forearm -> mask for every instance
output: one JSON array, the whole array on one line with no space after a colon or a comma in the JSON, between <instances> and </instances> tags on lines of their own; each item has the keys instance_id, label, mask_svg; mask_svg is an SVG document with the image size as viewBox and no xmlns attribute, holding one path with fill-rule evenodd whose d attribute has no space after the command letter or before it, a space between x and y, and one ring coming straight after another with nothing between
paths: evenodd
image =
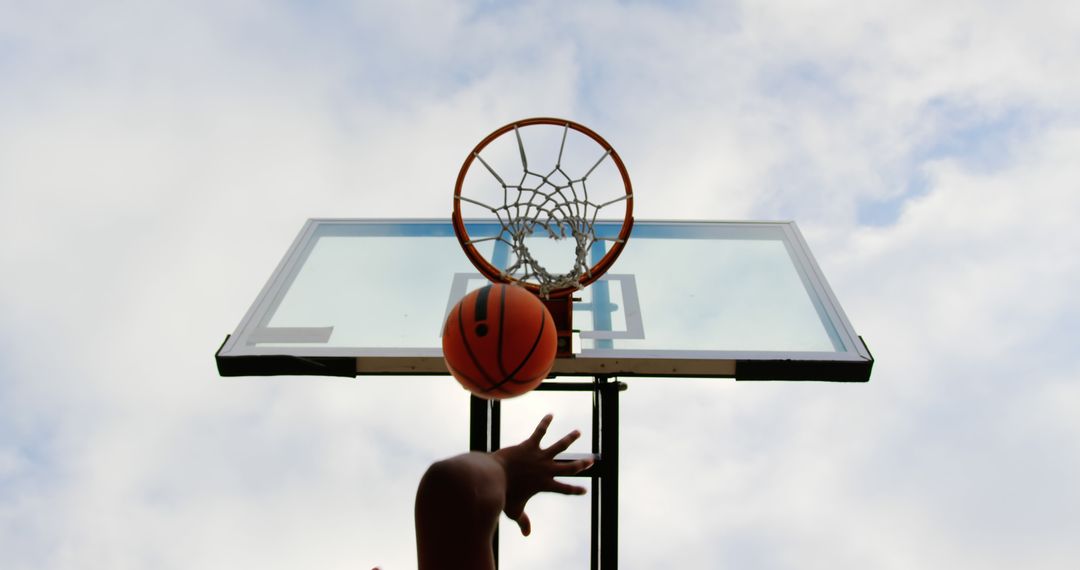
<instances>
[{"instance_id":1,"label":"forearm","mask_svg":"<svg viewBox=\"0 0 1080 570\"><path fill-rule=\"evenodd\" d=\"M554 477L575 475L591 465L591 459L560 463L555 460L556 456L567 449L581 434L576 429L545 450L539 445L553 419L549 413L539 423L531 436L520 444L504 448L490 454L470 453L437 462L430 467L421 480L417 495L415 511L418 556L420 570L458 569L486 570L495 568L492 544L501 512L517 523L523 535L528 536L531 531L531 521L524 511L527 501L539 491L581 495L586 488L557 481Z\"/></svg>"},{"instance_id":2,"label":"forearm","mask_svg":"<svg viewBox=\"0 0 1080 570\"><path fill-rule=\"evenodd\" d=\"M441 568L493 568L491 544L498 521L505 504L507 479L503 466L490 455L481 453L468 453L437 462L428 469L420 482L416 498L415 515L419 566L421 570L433 570Z\"/></svg>"}]
</instances>

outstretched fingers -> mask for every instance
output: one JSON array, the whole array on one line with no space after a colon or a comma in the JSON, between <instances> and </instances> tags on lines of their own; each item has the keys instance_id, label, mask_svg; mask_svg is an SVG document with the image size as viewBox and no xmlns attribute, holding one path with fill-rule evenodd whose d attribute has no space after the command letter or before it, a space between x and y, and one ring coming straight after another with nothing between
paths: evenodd
<instances>
[{"instance_id":1,"label":"outstretched fingers","mask_svg":"<svg viewBox=\"0 0 1080 570\"><path fill-rule=\"evenodd\" d=\"M553 471L553 476L568 476L575 475L587 469L593 465L594 460L591 458L562 462L557 463Z\"/></svg>"},{"instance_id":2,"label":"outstretched fingers","mask_svg":"<svg viewBox=\"0 0 1080 570\"><path fill-rule=\"evenodd\" d=\"M551 492L568 495L582 495L587 492L584 486L573 485L559 481L552 480L546 490Z\"/></svg>"},{"instance_id":3,"label":"outstretched fingers","mask_svg":"<svg viewBox=\"0 0 1080 570\"><path fill-rule=\"evenodd\" d=\"M553 457L565 451L568 447L582 435L578 430L574 430L553 444L544 451L548 456Z\"/></svg>"},{"instance_id":4,"label":"outstretched fingers","mask_svg":"<svg viewBox=\"0 0 1080 570\"><path fill-rule=\"evenodd\" d=\"M518 525L521 532L523 536L529 536L531 532L531 522L528 516L524 511L514 520Z\"/></svg>"},{"instance_id":5,"label":"outstretched fingers","mask_svg":"<svg viewBox=\"0 0 1080 570\"><path fill-rule=\"evenodd\" d=\"M528 441L538 446L545 435L553 419L553 414L547 414L542 418L532 434L528 439Z\"/></svg>"}]
</instances>

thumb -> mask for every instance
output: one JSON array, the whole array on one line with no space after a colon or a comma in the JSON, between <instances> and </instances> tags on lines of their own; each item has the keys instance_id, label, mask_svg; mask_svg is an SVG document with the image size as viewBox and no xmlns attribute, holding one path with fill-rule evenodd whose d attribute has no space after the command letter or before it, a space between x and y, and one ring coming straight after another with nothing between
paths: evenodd
<instances>
[{"instance_id":1,"label":"thumb","mask_svg":"<svg viewBox=\"0 0 1080 570\"><path fill-rule=\"evenodd\" d=\"M529 536L531 532L531 523L528 515L523 511L516 520L517 523L523 536Z\"/></svg>"}]
</instances>

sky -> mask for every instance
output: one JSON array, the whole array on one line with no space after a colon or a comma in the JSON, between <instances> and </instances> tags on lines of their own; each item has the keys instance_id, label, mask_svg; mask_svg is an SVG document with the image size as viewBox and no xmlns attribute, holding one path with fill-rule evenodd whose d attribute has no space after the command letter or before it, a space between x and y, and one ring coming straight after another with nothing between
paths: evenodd
<instances>
[{"instance_id":1,"label":"sky","mask_svg":"<svg viewBox=\"0 0 1080 570\"><path fill-rule=\"evenodd\" d=\"M587 124L616 146L634 179L636 218L795 220L876 364L868 385L633 379L622 397L620 563L623 568L740 568L744 569L1073 568L1080 557L1080 301L1076 299L1080 161L1080 4L1062 1L756 2L524 2L399 0L395 2L0 1L0 565L7 569L413 568L412 501L416 483L430 461L465 450L467 398L444 378L218 378L212 354L235 327L307 217L448 217L454 177L468 149L491 130L514 119L551 114ZM587 565L587 500L541 496L529 505L535 535L526 540L504 531L505 568L573 568ZM588 409L533 394L507 404L504 442L524 437L545 411L556 413L553 434L587 426Z\"/></svg>"}]
</instances>

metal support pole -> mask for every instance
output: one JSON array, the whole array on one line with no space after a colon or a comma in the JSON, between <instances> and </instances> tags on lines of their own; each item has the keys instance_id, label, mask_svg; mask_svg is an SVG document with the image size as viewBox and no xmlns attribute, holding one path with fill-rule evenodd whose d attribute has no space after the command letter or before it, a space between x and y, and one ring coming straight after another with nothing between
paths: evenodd
<instances>
[{"instance_id":1,"label":"metal support pole","mask_svg":"<svg viewBox=\"0 0 1080 570\"><path fill-rule=\"evenodd\" d=\"M626 384L605 376L596 376L593 382L546 382L536 388L541 391L591 391L593 396L592 405L592 452L596 460L594 466L577 476L592 478L590 540L592 556L590 569L595 570L616 570L618 563L618 523L619 393L626 389ZM472 395L470 402L470 450L484 452L496 451L500 446L500 402L496 400L487 401ZM498 567L498 529L496 528L493 546L495 561Z\"/></svg>"},{"instance_id":2,"label":"metal support pole","mask_svg":"<svg viewBox=\"0 0 1080 570\"><path fill-rule=\"evenodd\" d=\"M501 405L499 400L487 400L471 395L470 400L470 451L491 452L500 449ZM499 536L498 525L496 525L492 546L495 563L498 568L498 558Z\"/></svg>"},{"instance_id":3,"label":"metal support pole","mask_svg":"<svg viewBox=\"0 0 1080 570\"><path fill-rule=\"evenodd\" d=\"M619 405L618 398L620 389L625 389L626 385L620 382L611 382L608 377L596 377L598 402L599 406L601 472L597 480L599 484L599 508L593 517L599 519L599 550L595 551L599 558L599 570L615 570L618 566L618 515Z\"/></svg>"},{"instance_id":4,"label":"metal support pole","mask_svg":"<svg viewBox=\"0 0 1080 570\"><path fill-rule=\"evenodd\" d=\"M590 570L597 570L601 558L600 553L601 504L602 482L600 475L603 471L601 439L601 399L599 391L594 389L592 396L592 415L591 450L596 460L594 468L598 473L591 478L591 491L590 495L591 507L591 522L590 529L591 557ZM600 378L595 378L594 388L599 386Z\"/></svg>"}]
</instances>

